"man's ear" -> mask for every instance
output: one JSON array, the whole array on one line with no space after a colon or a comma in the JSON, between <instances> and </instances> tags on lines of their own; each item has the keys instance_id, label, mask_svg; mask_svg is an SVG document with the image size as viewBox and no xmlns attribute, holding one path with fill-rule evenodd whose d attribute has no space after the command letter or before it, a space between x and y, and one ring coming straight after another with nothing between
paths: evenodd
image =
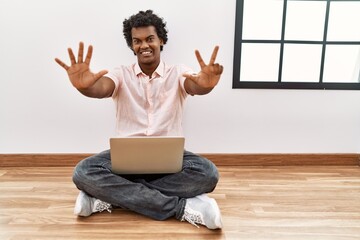
<instances>
[{"instance_id":1,"label":"man's ear","mask_svg":"<svg viewBox=\"0 0 360 240\"><path fill-rule=\"evenodd\" d=\"M161 38L160 40L160 50L162 51L163 50L164 42Z\"/></svg>"},{"instance_id":2,"label":"man's ear","mask_svg":"<svg viewBox=\"0 0 360 240\"><path fill-rule=\"evenodd\" d=\"M130 47L130 48L134 54L135 56L136 54L134 50L133 47Z\"/></svg>"}]
</instances>

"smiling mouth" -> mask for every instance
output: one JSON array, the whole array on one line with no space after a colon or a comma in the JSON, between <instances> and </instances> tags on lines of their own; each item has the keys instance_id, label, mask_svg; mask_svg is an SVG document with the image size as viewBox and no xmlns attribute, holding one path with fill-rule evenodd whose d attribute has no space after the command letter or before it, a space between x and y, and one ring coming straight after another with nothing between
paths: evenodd
<instances>
[{"instance_id":1,"label":"smiling mouth","mask_svg":"<svg viewBox=\"0 0 360 240\"><path fill-rule=\"evenodd\" d=\"M140 55L145 56L150 56L152 53L152 51L142 51L141 53L140 51Z\"/></svg>"}]
</instances>

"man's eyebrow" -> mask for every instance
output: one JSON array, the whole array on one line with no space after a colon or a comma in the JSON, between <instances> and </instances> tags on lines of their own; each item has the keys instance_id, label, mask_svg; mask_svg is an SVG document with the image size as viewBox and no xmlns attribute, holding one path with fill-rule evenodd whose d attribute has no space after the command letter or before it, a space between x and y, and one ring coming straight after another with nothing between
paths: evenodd
<instances>
[{"instance_id":1,"label":"man's eyebrow","mask_svg":"<svg viewBox=\"0 0 360 240\"><path fill-rule=\"evenodd\" d=\"M155 35L153 34L148 36L144 39L152 38L150 37L155 37ZM135 38L136 40L140 40L140 38L134 37L132 37L133 41Z\"/></svg>"}]
</instances>

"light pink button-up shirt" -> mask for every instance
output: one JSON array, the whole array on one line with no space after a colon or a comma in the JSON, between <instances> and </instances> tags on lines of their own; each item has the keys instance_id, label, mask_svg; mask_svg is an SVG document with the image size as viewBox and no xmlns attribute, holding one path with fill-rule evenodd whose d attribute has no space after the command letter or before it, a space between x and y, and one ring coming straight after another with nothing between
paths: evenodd
<instances>
[{"instance_id":1,"label":"light pink button-up shirt","mask_svg":"<svg viewBox=\"0 0 360 240\"><path fill-rule=\"evenodd\" d=\"M186 72L192 72L190 68L180 65L170 66L161 61L151 78L142 72L138 63L128 66L121 66L108 73L106 76L110 78L114 81L116 86L112 97L115 103L117 123L116 127L118 136L183 136L182 123L183 108L187 94L184 87L185 78L181 75Z\"/></svg>"}]
</instances>

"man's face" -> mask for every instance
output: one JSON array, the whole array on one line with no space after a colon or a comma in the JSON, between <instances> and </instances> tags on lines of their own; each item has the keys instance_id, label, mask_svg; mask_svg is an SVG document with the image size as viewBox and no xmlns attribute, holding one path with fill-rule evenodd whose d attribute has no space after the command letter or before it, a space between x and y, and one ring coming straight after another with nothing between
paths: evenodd
<instances>
[{"instance_id":1,"label":"man's face","mask_svg":"<svg viewBox=\"0 0 360 240\"><path fill-rule=\"evenodd\" d=\"M160 48L163 44L163 41L157 36L156 30L154 26L149 26L145 27L132 28L131 32L132 34L132 48L134 52L137 56L139 65L154 65L155 68L159 64L160 60Z\"/></svg>"}]
</instances>

